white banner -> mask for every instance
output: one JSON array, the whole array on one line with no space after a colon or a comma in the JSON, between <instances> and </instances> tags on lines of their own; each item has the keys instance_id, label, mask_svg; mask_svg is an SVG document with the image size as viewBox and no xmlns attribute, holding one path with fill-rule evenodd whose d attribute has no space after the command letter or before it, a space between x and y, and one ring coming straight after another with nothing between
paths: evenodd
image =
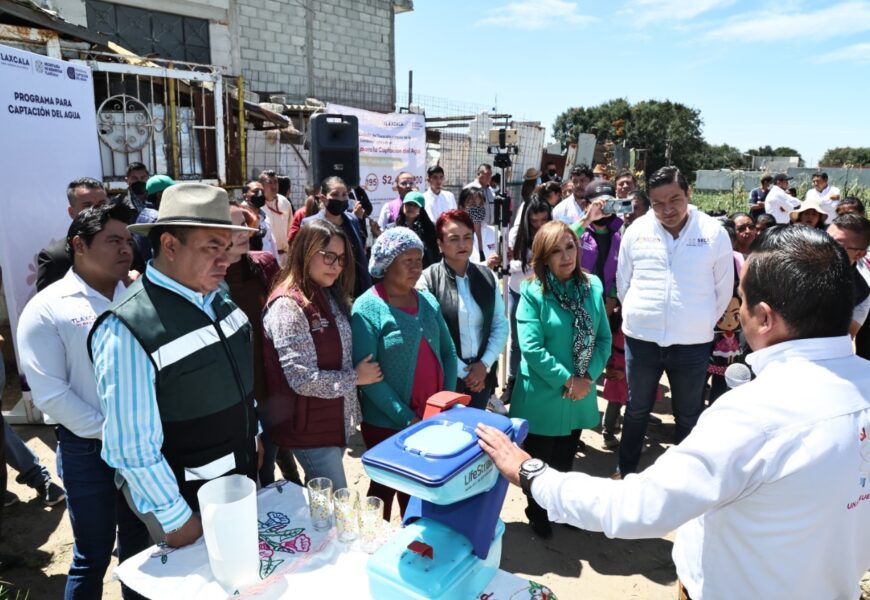
<instances>
[{"instance_id":1,"label":"white banner","mask_svg":"<svg viewBox=\"0 0 870 600\"><path fill-rule=\"evenodd\" d=\"M102 179L96 124L94 95L91 70L87 67L0 45L0 130L2 137L0 148L0 248L3 283L13 337L16 333L18 318L25 304L35 292L38 252L55 240L65 238L70 222L67 210L66 186L74 179L85 176Z\"/></svg>"},{"instance_id":2,"label":"white banner","mask_svg":"<svg viewBox=\"0 0 870 600\"><path fill-rule=\"evenodd\" d=\"M402 171L407 171L415 176L419 190L425 190L426 159L425 118L421 115L401 113L392 113L386 114L333 104L327 104L327 112L331 114L353 115L357 117L359 122L360 170L360 184L366 191L374 207L372 217L377 218L382 204L396 198L398 194L394 187L396 176Z\"/></svg>"}]
</instances>

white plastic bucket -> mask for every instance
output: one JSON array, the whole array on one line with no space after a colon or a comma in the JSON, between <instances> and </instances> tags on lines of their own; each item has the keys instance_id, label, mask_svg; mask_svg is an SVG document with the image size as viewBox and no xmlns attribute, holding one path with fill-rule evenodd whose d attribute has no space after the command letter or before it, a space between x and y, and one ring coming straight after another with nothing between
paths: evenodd
<instances>
[{"instance_id":1,"label":"white plastic bucket","mask_svg":"<svg viewBox=\"0 0 870 600\"><path fill-rule=\"evenodd\" d=\"M253 480L243 475L229 475L212 480L201 487L197 493L201 514L203 530L210 566L214 577L232 593L259 580L259 549L256 492L256 486Z\"/></svg>"}]
</instances>

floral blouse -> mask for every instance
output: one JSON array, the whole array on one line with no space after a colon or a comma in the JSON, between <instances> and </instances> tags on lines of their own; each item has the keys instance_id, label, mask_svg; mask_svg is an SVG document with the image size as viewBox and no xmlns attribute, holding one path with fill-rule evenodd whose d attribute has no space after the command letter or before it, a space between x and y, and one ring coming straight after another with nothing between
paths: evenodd
<instances>
[{"instance_id":1,"label":"floral blouse","mask_svg":"<svg viewBox=\"0 0 870 600\"><path fill-rule=\"evenodd\" d=\"M357 378L352 362L352 339L350 323L333 298L327 294L332 312L335 317L334 325L338 327L342 348L342 370L319 370L309 324L302 310L295 301L287 297L279 297L270 306L263 320L263 325L273 342L282 369L290 387L299 394L312 397L327 398L343 397L345 434L348 440L361 420L361 414L357 396Z\"/></svg>"}]
</instances>

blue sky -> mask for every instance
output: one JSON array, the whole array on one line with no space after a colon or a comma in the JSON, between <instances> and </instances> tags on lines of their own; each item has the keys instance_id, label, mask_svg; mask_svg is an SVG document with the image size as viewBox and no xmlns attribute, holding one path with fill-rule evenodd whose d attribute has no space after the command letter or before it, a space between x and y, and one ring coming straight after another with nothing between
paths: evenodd
<instances>
[{"instance_id":1,"label":"blue sky","mask_svg":"<svg viewBox=\"0 0 870 600\"><path fill-rule=\"evenodd\" d=\"M832 146L870 146L870 0L822 1L782 0L617 0L605 1L531 0L498 1L415 0L413 12L396 15L396 61L397 91L407 92L407 70L414 70L414 93L491 106L497 100L498 110L512 113L516 119L541 121L550 137L555 117L570 106L592 106L619 96L634 102L646 99L669 99L701 110L703 133L709 143L728 143L743 150L761 145L794 147L811 166Z\"/></svg>"}]
</instances>

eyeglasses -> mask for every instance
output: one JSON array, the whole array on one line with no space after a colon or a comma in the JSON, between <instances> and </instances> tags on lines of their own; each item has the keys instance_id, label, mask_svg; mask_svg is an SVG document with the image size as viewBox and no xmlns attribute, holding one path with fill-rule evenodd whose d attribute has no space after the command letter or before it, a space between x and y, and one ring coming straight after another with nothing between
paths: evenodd
<instances>
[{"instance_id":1,"label":"eyeglasses","mask_svg":"<svg viewBox=\"0 0 870 600\"><path fill-rule=\"evenodd\" d=\"M399 187L413 187L416 183L412 180L406 180L404 181L398 181L396 185Z\"/></svg>"},{"instance_id":2,"label":"eyeglasses","mask_svg":"<svg viewBox=\"0 0 870 600\"><path fill-rule=\"evenodd\" d=\"M347 258L345 254L339 255L330 251L317 251L323 258L324 265L331 266L337 261L340 267L346 266L347 262Z\"/></svg>"}]
</instances>

